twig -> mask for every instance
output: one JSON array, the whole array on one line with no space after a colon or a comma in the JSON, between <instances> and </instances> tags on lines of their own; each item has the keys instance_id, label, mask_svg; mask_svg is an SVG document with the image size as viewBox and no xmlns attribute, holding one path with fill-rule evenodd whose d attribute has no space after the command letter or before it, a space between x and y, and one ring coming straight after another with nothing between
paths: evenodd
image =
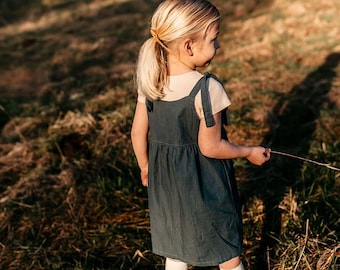
<instances>
[{"instance_id":1,"label":"twig","mask_svg":"<svg viewBox=\"0 0 340 270\"><path fill-rule=\"evenodd\" d=\"M271 270L270 265L270 257L269 252L269 248L267 245L267 255L266 253L267 257L267 269L270 270Z\"/></svg>"},{"instance_id":2,"label":"twig","mask_svg":"<svg viewBox=\"0 0 340 270\"><path fill-rule=\"evenodd\" d=\"M307 219L306 226L305 240L303 248L300 254L299 258L295 267L294 270L296 270L299 264L304 252L305 248L307 244L308 238L309 220L310 219Z\"/></svg>"},{"instance_id":3,"label":"twig","mask_svg":"<svg viewBox=\"0 0 340 270\"><path fill-rule=\"evenodd\" d=\"M315 164L321 166L323 166L336 171L340 171L340 168L335 167L330 165L331 164L325 163L320 162L305 158L301 157L291 154L279 151L274 150L270 150L272 151L269 153L276 154L293 158L301 160Z\"/></svg>"}]
</instances>

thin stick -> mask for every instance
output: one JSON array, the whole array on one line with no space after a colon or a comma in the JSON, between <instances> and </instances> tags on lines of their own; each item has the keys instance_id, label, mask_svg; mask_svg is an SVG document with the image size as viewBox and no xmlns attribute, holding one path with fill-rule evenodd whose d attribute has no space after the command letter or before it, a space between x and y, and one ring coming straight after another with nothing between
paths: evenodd
<instances>
[{"instance_id":1,"label":"thin stick","mask_svg":"<svg viewBox=\"0 0 340 270\"><path fill-rule=\"evenodd\" d=\"M271 270L270 265L270 259L269 252L269 248L267 245L267 266L268 270Z\"/></svg>"},{"instance_id":2,"label":"thin stick","mask_svg":"<svg viewBox=\"0 0 340 270\"><path fill-rule=\"evenodd\" d=\"M308 162L321 166L323 166L336 171L340 171L340 168L335 167L330 165L331 164L323 163L309 159L301 157L287 153L274 150L270 150L272 151L269 153L276 154L289 157L294 158Z\"/></svg>"},{"instance_id":3,"label":"thin stick","mask_svg":"<svg viewBox=\"0 0 340 270\"><path fill-rule=\"evenodd\" d=\"M309 223L309 219L307 219L306 225L306 229L305 238L304 245L299 257L299 258L295 266L294 270L296 270L300 262L304 252L306 245L307 245L308 237Z\"/></svg>"}]
</instances>

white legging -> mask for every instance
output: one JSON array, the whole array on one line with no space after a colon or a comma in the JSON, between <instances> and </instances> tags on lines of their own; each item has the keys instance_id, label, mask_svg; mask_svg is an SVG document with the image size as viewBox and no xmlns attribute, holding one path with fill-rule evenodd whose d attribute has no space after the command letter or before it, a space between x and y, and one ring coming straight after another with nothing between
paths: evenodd
<instances>
[{"instance_id":1,"label":"white legging","mask_svg":"<svg viewBox=\"0 0 340 270\"><path fill-rule=\"evenodd\" d=\"M243 265L242 262L236 267L234 268L223 268L221 267L218 269L223 270L245 270Z\"/></svg>"},{"instance_id":2,"label":"white legging","mask_svg":"<svg viewBox=\"0 0 340 270\"><path fill-rule=\"evenodd\" d=\"M181 261L169 258L166 258L165 266L165 270L186 270L188 269L188 265L185 263ZM233 268L221 268L220 266L220 270L245 270L243 266L242 261L237 267Z\"/></svg>"},{"instance_id":3,"label":"white legging","mask_svg":"<svg viewBox=\"0 0 340 270\"><path fill-rule=\"evenodd\" d=\"M169 258L166 258L165 266L165 270L186 270L188 269L188 265L185 263L181 261Z\"/></svg>"}]
</instances>

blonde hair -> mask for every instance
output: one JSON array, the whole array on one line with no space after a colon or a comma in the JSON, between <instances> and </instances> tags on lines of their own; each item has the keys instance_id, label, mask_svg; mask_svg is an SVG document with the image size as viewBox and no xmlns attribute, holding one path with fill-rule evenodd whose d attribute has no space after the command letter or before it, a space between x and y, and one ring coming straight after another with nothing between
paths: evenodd
<instances>
[{"instance_id":1,"label":"blonde hair","mask_svg":"<svg viewBox=\"0 0 340 270\"><path fill-rule=\"evenodd\" d=\"M170 50L168 45L179 39L186 38L195 39L204 38L210 26L220 19L220 14L216 7L206 0L165 0L159 5L154 14L151 21L151 28L150 32L152 37L145 41L140 50L137 65L136 76L138 91L140 91L151 101L163 98L165 89L168 81L167 72L167 55Z\"/></svg>"}]
</instances>

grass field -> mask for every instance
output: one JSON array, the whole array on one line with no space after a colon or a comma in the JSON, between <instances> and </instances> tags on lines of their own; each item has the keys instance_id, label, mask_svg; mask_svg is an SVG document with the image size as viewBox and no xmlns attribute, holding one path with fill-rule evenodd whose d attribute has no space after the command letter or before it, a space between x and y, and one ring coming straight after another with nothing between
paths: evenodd
<instances>
[{"instance_id":1,"label":"grass field","mask_svg":"<svg viewBox=\"0 0 340 270\"><path fill-rule=\"evenodd\" d=\"M133 78L138 51L144 40L149 37L149 20L159 0L34 0L30 1L4 0L0 5L0 269L163 269L163 259L152 254L151 249L146 191L140 183L138 169L131 145L130 130L136 99L136 91ZM244 241L243 261L248 270L315 270L340 270L340 172L327 166L340 168L340 2L336 0L235 0L231 1L213 0L221 11L223 18L220 37L220 48L214 61L207 69L220 77L232 102L230 109L231 126L227 127L230 140L235 143L245 145L261 144L277 151L288 153L323 163L320 165L277 154L263 167L254 167L245 160L234 160L243 207Z\"/></svg>"}]
</instances>

